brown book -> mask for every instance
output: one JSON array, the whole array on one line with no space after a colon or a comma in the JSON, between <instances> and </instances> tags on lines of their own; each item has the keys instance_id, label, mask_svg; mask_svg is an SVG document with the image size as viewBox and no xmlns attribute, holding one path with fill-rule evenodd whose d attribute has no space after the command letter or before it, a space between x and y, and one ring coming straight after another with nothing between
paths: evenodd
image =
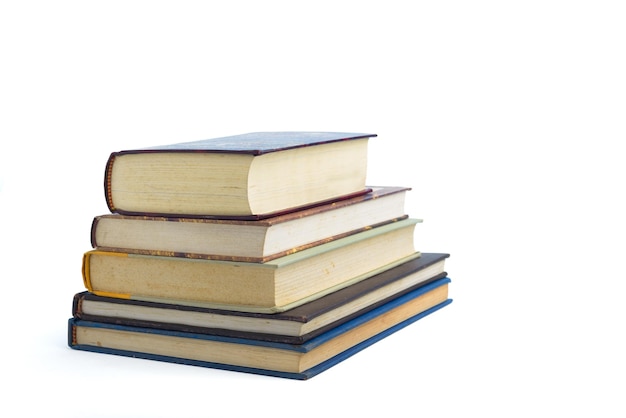
<instances>
[{"instance_id":1,"label":"brown book","mask_svg":"<svg viewBox=\"0 0 626 418\"><path fill-rule=\"evenodd\" d=\"M371 187L372 191L366 194L260 220L237 220L158 217L109 214L94 217L91 232L92 247L101 250L142 254L252 262L265 262L377 226L407 218L404 207L405 195L409 188L399 187Z\"/></svg>"},{"instance_id":2,"label":"brown book","mask_svg":"<svg viewBox=\"0 0 626 418\"><path fill-rule=\"evenodd\" d=\"M287 310L367 278L420 255L414 248L414 231L417 220L410 218L379 226L263 263L254 263L162 256L153 256L97 250L86 252L83 259L83 277L87 290L98 295L197 306L203 306L233 310L274 312Z\"/></svg>"},{"instance_id":3,"label":"brown book","mask_svg":"<svg viewBox=\"0 0 626 418\"><path fill-rule=\"evenodd\" d=\"M445 276L444 265L448 254L424 253L420 257L394 267L367 279L287 311L271 314L232 311L98 296L88 292L82 292L75 295L73 303L73 317L86 320L124 325L245 338L296 344L300 344L359 315L374 309L392 299Z\"/></svg>"},{"instance_id":4,"label":"brown book","mask_svg":"<svg viewBox=\"0 0 626 418\"><path fill-rule=\"evenodd\" d=\"M368 140L376 134L324 132L258 132L226 137L154 147L113 152L107 162L104 181L106 201L111 212L125 214L200 217L262 218L287 211L366 192L367 151Z\"/></svg>"}]
</instances>

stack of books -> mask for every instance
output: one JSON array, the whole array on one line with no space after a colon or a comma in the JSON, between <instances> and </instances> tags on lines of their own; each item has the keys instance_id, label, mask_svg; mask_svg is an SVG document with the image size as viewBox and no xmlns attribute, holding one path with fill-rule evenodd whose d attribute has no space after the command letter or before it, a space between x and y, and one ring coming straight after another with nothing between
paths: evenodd
<instances>
[{"instance_id":1,"label":"stack of books","mask_svg":"<svg viewBox=\"0 0 626 418\"><path fill-rule=\"evenodd\" d=\"M105 198L111 213L95 216L91 229L92 248L83 255L83 279L86 290L74 295L68 330L68 345L75 349L304 380L322 372L394 332L449 304L447 274L443 266L449 254L417 252L414 245L414 229L420 221L405 214L406 187L368 187L366 183L368 142L375 134L320 132L264 132L111 153L105 168Z\"/></svg>"}]
</instances>

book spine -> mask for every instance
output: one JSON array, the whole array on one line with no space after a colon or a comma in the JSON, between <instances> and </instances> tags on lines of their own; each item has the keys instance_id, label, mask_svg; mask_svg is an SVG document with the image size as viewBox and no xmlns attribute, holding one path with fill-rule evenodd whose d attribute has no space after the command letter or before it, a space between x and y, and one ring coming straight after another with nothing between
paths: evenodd
<instances>
[{"instance_id":1,"label":"book spine","mask_svg":"<svg viewBox=\"0 0 626 418\"><path fill-rule=\"evenodd\" d=\"M76 346L76 328L74 324L74 318L70 318L68 321L68 337L67 335L68 341L68 345L73 348Z\"/></svg>"},{"instance_id":2,"label":"book spine","mask_svg":"<svg viewBox=\"0 0 626 418\"><path fill-rule=\"evenodd\" d=\"M72 316L77 317L75 316L80 316L82 313L82 294L80 293L76 293L73 298L72 311Z\"/></svg>"},{"instance_id":3,"label":"book spine","mask_svg":"<svg viewBox=\"0 0 626 418\"><path fill-rule=\"evenodd\" d=\"M90 251L83 254L82 265L82 272L83 282L86 289L90 292L100 296L110 297L124 299L131 299L131 294L108 292L98 291L93 288L90 272L90 255L96 251ZM112 255L119 256L123 257L128 255L121 253L109 253Z\"/></svg>"},{"instance_id":4,"label":"book spine","mask_svg":"<svg viewBox=\"0 0 626 418\"><path fill-rule=\"evenodd\" d=\"M98 247L98 243L96 237L96 232L98 227L99 217L94 217L93 221L92 222L90 234L90 240L92 248L96 248Z\"/></svg>"},{"instance_id":5,"label":"book spine","mask_svg":"<svg viewBox=\"0 0 626 418\"><path fill-rule=\"evenodd\" d=\"M83 279L83 282L86 289L91 292L92 290L91 279L89 271L90 252L89 254L88 252L83 255L82 263L82 267L81 271Z\"/></svg>"},{"instance_id":6,"label":"book spine","mask_svg":"<svg viewBox=\"0 0 626 418\"><path fill-rule=\"evenodd\" d=\"M116 211L113 200L112 196L111 183L111 176L116 153L111 153L105 167L104 185L105 199L109 210L113 213Z\"/></svg>"}]
</instances>

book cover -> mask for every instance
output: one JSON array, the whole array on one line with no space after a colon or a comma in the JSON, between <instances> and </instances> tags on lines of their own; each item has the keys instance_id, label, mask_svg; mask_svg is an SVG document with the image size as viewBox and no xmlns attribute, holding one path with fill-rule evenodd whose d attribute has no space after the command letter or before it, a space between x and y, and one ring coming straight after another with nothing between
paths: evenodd
<instances>
[{"instance_id":1,"label":"book cover","mask_svg":"<svg viewBox=\"0 0 626 418\"><path fill-rule=\"evenodd\" d=\"M150 328L134 327L88 321L72 318L68 321L68 344L72 349L214 368L303 380L308 379L334 366L367 347L451 303L452 299L448 298L448 288L449 278L444 278L406 294L330 330L304 343L298 345L204 334L190 333Z\"/></svg>"},{"instance_id":2,"label":"book cover","mask_svg":"<svg viewBox=\"0 0 626 418\"><path fill-rule=\"evenodd\" d=\"M437 280L446 277L444 262L450 255L439 253L424 253L421 257L392 268L370 278L284 312L266 314L194 307L167 303L148 302L98 296L88 292L77 293L73 300L72 315L80 319L125 325L164 329L187 332L203 333L296 344L301 344L326 331L357 316L384 304L394 298Z\"/></svg>"},{"instance_id":3,"label":"book cover","mask_svg":"<svg viewBox=\"0 0 626 418\"><path fill-rule=\"evenodd\" d=\"M335 142L377 137L377 134L365 133L328 132L283 131L274 132L254 132L209 139L154 146L143 148L124 150L115 152L114 155L129 153L178 152L238 153L243 154L259 155L308 146L312 146Z\"/></svg>"},{"instance_id":4,"label":"book cover","mask_svg":"<svg viewBox=\"0 0 626 418\"><path fill-rule=\"evenodd\" d=\"M384 187L372 186L370 192L357 196L257 220L142 216L138 215L106 214L94 217L91 228L91 244L93 248L109 251L141 254L251 262L265 262L378 226L408 218L404 210L405 196L410 187Z\"/></svg>"}]
</instances>

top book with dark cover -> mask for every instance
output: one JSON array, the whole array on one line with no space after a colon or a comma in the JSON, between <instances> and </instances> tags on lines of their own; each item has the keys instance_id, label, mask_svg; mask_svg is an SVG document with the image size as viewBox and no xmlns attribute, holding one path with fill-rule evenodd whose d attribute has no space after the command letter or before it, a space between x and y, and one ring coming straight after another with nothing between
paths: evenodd
<instances>
[{"instance_id":1,"label":"top book with dark cover","mask_svg":"<svg viewBox=\"0 0 626 418\"><path fill-rule=\"evenodd\" d=\"M107 161L104 181L106 202L111 212L119 214L258 219L330 201L366 193L367 150L368 142L376 134L325 132L258 132L220 138L113 152Z\"/></svg>"}]
</instances>

